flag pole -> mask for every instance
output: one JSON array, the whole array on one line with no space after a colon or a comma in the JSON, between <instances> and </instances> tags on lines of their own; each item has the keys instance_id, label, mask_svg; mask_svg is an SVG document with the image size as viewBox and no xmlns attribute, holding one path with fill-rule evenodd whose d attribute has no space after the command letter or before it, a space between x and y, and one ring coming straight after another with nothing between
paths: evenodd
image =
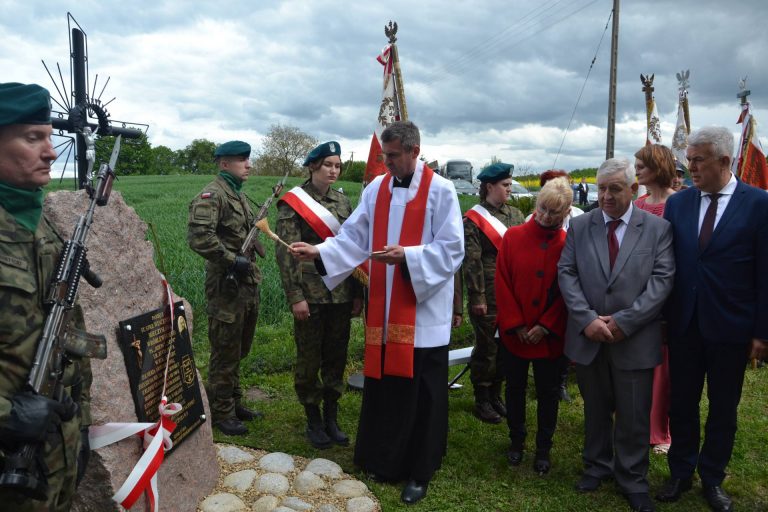
<instances>
[{"instance_id":1,"label":"flag pole","mask_svg":"<svg viewBox=\"0 0 768 512\"><path fill-rule=\"evenodd\" d=\"M641 82L643 85L642 89L645 94L646 109L647 125L647 132L650 131L651 123L651 119L654 99L653 98L653 93L655 89L653 86L653 83L655 76L654 74L648 75L641 75Z\"/></svg>"},{"instance_id":2,"label":"flag pole","mask_svg":"<svg viewBox=\"0 0 768 512\"><path fill-rule=\"evenodd\" d=\"M679 101L683 108L685 122L687 133L690 134L691 128L688 98L688 92L689 84L688 80L690 76L690 70L684 70L676 74L679 85Z\"/></svg>"},{"instance_id":3,"label":"flag pole","mask_svg":"<svg viewBox=\"0 0 768 512\"><path fill-rule=\"evenodd\" d=\"M399 54L396 44L397 39L396 35L398 28L397 23L390 21L388 25L385 25L385 35L388 37L391 48L395 78L395 89L398 106L399 119L403 121L408 119L407 109L400 65Z\"/></svg>"}]
</instances>

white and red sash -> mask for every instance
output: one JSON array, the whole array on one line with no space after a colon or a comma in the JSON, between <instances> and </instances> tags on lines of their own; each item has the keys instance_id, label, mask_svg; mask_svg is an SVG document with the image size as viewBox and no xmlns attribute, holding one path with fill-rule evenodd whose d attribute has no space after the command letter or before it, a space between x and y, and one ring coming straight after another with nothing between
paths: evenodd
<instances>
[{"instance_id":1,"label":"white and red sash","mask_svg":"<svg viewBox=\"0 0 768 512\"><path fill-rule=\"evenodd\" d=\"M503 237L508 228L498 219L491 214L487 209L480 205L476 205L466 212L465 217L475 224L491 242L496 247L497 251L500 250Z\"/></svg>"},{"instance_id":2,"label":"white and red sash","mask_svg":"<svg viewBox=\"0 0 768 512\"><path fill-rule=\"evenodd\" d=\"M306 221L315 233L324 240L329 237L333 237L339 232L341 225L332 213L300 187L295 187L281 197L280 202L284 202L290 206L296 213Z\"/></svg>"},{"instance_id":3,"label":"white and red sash","mask_svg":"<svg viewBox=\"0 0 768 512\"><path fill-rule=\"evenodd\" d=\"M364 376L380 379L384 375L413 378L415 332L416 326L416 297L410 282L405 280L402 274L400 265L394 265L389 312L386 328L386 351L382 348L386 310L386 264L371 259L369 303L365 331ZM416 195L406 206L401 226L399 244L404 247L421 245L429 190L434 172L425 166ZM390 186L392 175L388 173L380 184L375 204L372 242L372 250L379 250L387 244L388 225L392 193Z\"/></svg>"}]
</instances>

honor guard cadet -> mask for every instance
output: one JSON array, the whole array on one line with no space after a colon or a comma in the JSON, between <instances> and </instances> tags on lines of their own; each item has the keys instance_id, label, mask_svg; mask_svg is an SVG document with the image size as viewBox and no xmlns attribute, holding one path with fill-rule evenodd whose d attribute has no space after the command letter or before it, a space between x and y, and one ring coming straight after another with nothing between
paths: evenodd
<instances>
[{"instance_id":1,"label":"honor guard cadet","mask_svg":"<svg viewBox=\"0 0 768 512\"><path fill-rule=\"evenodd\" d=\"M495 163L484 168L477 177L481 181L480 194L480 203L468 211L464 218L465 255L463 265L464 278L467 286L469 316L475 332L475 344L470 361L470 376L475 396L474 414L482 421L490 423L499 423L506 414L506 408L500 397L503 373L499 368L499 355L496 337L496 314L495 283L496 261L502 238L507 228L524 223L524 218L520 210L507 204L512 189L511 164Z\"/></svg>"},{"instance_id":2,"label":"honor guard cadet","mask_svg":"<svg viewBox=\"0 0 768 512\"><path fill-rule=\"evenodd\" d=\"M347 446L350 438L339 428L337 421L338 401L344 389L344 372L347 360L351 316L359 314L362 304L362 289L352 276L331 291L327 288L313 262L298 262L284 245L276 244L276 254L284 291L293 315L297 357L294 375L294 387L307 416L307 438L314 448L323 449L335 444ZM303 165L309 169L310 178L304 183L285 194L279 203L277 233L285 243L306 242L315 245L337 234L342 224L352 213L350 201L345 195L331 188L341 174L340 145L333 140L319 145L308 154ZM322 417L320 407L322 401Z\"/></svg>"},{"instance_id":3,"label":"honor guard cadet","mask_svg":"<svg viewBox=\"0 0 768 512\"><path fill-rule=\"evenodd\" d=\"M31 391L27 383L46 319L47 309L44 302L64 243L43 213L43 187L50 182L51 164L56 157L51 141L50 97L47 90L35 84L0 83L0 469L0 509L18 511L67 511L87 464L89 451L87 429L90 422L89 392L92 379L89 360L66 353L66 358L72 362L64 367L62 400L53 400ZM29 498L12 474L13 469L35 477L47 491L43 500ZM20 447L27 444L44 446L39 460L29 467L21 468L15 457ZM74 311L77 326L82 328L82 312L76 307Z\"/></svg>"},{"instance_id":4,"label":"honor guard cadet","mask_svg":"<svg viewBox=\"0 0 768 512\"><path fill-rule=\"evenodd\" d=\"M207 302L208 334L211 347L207 390L213 425L226 435L245 435L248 430L243 421L253 420L261 414L242 405L243 394L239 380L239 363L250 352L258 316L260 271L251 259L238 253L254 222L254 216L247 199L241 191L243 184L249 177L251 145L241 141L231 141L218 146L214 156L221 173L191 202L189 209L187 242L192 250L205 258L206 277L205 286Z\"/></svg>"}]
</instances>

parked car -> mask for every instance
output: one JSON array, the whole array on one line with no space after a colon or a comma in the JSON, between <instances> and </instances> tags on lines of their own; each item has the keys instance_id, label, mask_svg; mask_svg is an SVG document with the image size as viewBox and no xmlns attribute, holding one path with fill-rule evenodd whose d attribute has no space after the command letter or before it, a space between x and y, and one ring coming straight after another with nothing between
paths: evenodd
<instances>
[{"instance_id":1,"label":"parked car","mask_svg":"<svg viewBox=\"0 0 768 512\"><path fill-rule=\"evenodd\" d=\"M534 195L530 192L522 185L514 179L512 181L512 188L511 197L517 198L528 197L534 197Z\"/></svg>"},{"instance_id":2,"label":"parked car","mask_svg":"<svg viewBox=\"0 0 768 512\"><path fill-rule=\"evenodd\" d=\"M588 183L588 193L587 195L588 203L592 203L598 201L598 189L597 185L592 183Z\"/></svg>"},{"instance_id":3,"label":"parked car","mask_svg":"<svg viewBox=\"0 0 768 512\"><path fill-rule=\"evenodd\" d=\"M453 183L456 190L457 194L472 195L476 196L479 195L479 188L471 183L467 181L463 180L452 180Z\"/></svg>"}]
</instances>

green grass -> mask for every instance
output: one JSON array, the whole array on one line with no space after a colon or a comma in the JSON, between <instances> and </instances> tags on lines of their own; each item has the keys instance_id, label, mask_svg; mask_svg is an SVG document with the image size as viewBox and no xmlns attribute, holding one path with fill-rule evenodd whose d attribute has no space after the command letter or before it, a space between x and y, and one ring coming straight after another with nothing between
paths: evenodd
<instances>
[{"instance_id":1,"label":"green grass","mask_svg":"<svg viewBox=\"0 0 768 512\"><path fill-rule=\"evenodd\" d=\"M384 510L441 511L599 511L629 510L610 483L592 495L579 495L572 489L581 471L581 449L583 438L582 402L572 378L569 390L575 401L561 406L552 457L553 467L549 475L539 479L531 469L530 451L535 433L535 400L529 388L528 414L529 430L528 452L523 464L517 468L508 467L504 458L508 442L506 425L484 425L471 415L473 399L468 377L462 378L463 388L450 392L448 452L430 487L427 500L408 508L399 502L400 486L375 484L359 473L352 463L352 447L317 451L304 440L304 415L293 391L292 370L295 352L292 335L292 322L280 287L272 243L265 243L268 255L261 263L264 279L261 295L262 308L253 349L243 363L243 385L259 387L270 398L255 405L266 413L266 419L250 422L250 435L242 438L228 438L215 433L216 440L309 457L321 456L336 461L347 471L365 481L380 500ZM204 376L207 372L208 349L203 282L203 260L188 249L185 242L188 204L212 176L153 177L122 177L115 187L145 221L155 226L167 276L175 291L189 300L194 309L193 345L197 364ZM747 371L740 411L739 432L725 487L733 497L738 511L768 511L768 435L768 368ZM341 397L340 425L354 438L362 395L352 391ZM358 319L353 321L348 367L350 373L362 368L362 322ZM659 510L674 512L707 510L697 486L676 504L660 505ZM247 182L245 190L250 197L261 202L270 192L277 178L256 176ZM653 491L661 485L667 474L665 457L652 454L649 478ZM467 321L453 333L451 348L470 345L474 337ZM359 198L359 183L341 182L354 204ZM472 206L477 199L461 197L462 211ZM270 210L270 223L274 228L275 208ZM300 179L290 179L287 188L299 183ZM71 188L71 184L55 185L49 188Z\"/></svg>"}]
</instances>

